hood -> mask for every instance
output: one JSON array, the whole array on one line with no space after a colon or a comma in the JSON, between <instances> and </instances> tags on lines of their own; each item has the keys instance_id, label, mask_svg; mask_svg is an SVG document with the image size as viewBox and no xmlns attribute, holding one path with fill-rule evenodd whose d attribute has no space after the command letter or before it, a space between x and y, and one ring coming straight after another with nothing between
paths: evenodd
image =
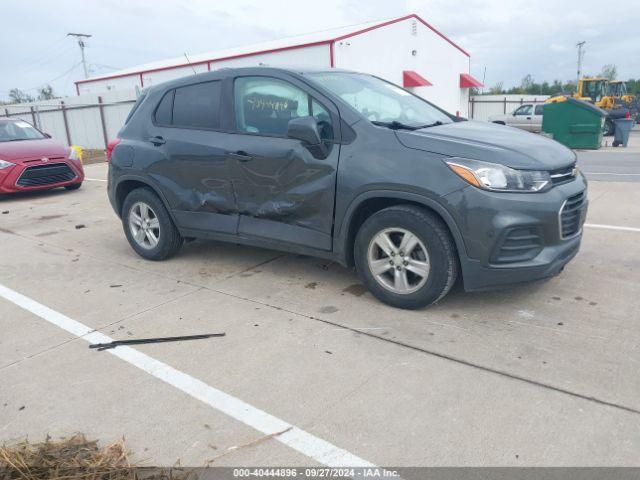
<instances>
[{"instance_id":1,"label":"hood","mask_svg":"<svg viewBox=\"0 0 640 480\"><path fill-rule=\"evenodd\" d=\"M477 121L463 121L415 131L396 131L399 141L406 147L454 157L461 157L501 164L509 167L521 169L554 170L571 165L576 161L575 153L559 143L544 136L501 125Z\"/></svg>"},{"instance_id":2,"label":"hood","mask_svg":"<svg viewBox=\"0 0 640 480\"><path fill-rule=\"evenodd\" d=\"M25 140L4 142L0 142L0 159L13 162L22 160L47 157L48 158L54 158L67 157L69 153L69 148L54 140L46 138L47 139Z\"/></svg>"}]
</instances>

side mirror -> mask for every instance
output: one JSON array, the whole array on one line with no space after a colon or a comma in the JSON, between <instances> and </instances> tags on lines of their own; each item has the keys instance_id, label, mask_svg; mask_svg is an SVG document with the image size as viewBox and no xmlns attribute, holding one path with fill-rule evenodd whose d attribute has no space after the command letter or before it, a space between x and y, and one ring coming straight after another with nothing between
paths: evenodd
<instances>
[{"instance_id":1,"label":"side mirror","mask_svg":"<svg viewBox=\"0 0 640 480\"><path fill-rule=\"evenodd\" d=\"M310 116L300 117L290 120L288 124L287 135L289 138L301 140L306 146L314 146L319 145L322 143L316 119Z\"/></svg>"},{"instance_id":2,"label":"side mirror","mask_svg":"<svg viewBox=\"0 0 640 480\"><path fill-rule=\"evenodd\" d=\"M515 118L516 114L516 111L514 111L513 113L512 111L512 116L514 116Z\"/></svg>"}]
</instances>

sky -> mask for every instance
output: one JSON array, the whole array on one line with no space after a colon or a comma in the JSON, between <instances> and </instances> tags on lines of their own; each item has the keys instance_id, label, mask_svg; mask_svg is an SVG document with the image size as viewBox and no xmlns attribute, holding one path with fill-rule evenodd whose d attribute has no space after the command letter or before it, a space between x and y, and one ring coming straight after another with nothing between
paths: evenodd
<instances>
[{"instance_id":1,"label":"sky","mask_svg":"<svg viewBox=\"0 0 640 480\"><path fill-rule=\"evenodd\" d=\"M536 81L570 80L576 77L577 41L586 41L583 68L584 74L597 74L605 64L616 64L619 79L640 78L640 0L627 0L622 14L601 0L317 0L235 0L231 1L175 0L24 0L20 1L0 0L1 23L0 34L0 99L6 100L10 89L19 88L34 96L42 85L51 84L58 95L74 95L73 81L83 78L79 47L67 33L74 32L93 34L87 41L86 55L92 75L105 75L115 70L153 61L258 42L342 26L416 13L471 53L471 74L481 80L486 66L485 86L490 87L502 81L504 88L519 85L524 75L531 74Z\"/></svg>"}]
</instances>

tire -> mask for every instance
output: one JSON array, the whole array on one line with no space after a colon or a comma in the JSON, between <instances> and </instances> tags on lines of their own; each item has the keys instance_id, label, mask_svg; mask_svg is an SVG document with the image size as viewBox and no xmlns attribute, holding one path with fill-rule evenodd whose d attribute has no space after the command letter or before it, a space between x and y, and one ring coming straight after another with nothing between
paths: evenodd
<instances>
[{"instance_id":1,"label":"tire","mask_svg":"<svg viewBox=\"0 0 640 480\"><path fill-rule=\"evenodd\" d=\"M437 302L447 294L454 284L458 275L458 260L456 250L448 228L437 216L421 208L409 205L400 205L387 208L375 213L364 222L357 234L354 249L355 264L361 280L375 297L386 304L402 309L418 309ZM407 232L415 236L417 242L410 252L400 252L406 233L402 232ZM397 252L393 257L379 247L379 240L385 236L391 241ZM397 280L397 275L404 276L405 281ZM378 268L378 275L374 274L372 268ZM418 276L413 271L424 273ZM385 261L389 265L385 271Z\"/></svg>"},{"instance_id":2,"label":"tire","mask_svg":"<svg viewBox=\"0 0 640 480\"><path fill-rule=\"evenodd\" d=\"M183 239L174 224L165 206L158 196L148 188L139 188L130 192L125 199L122 209L122 223L125 234L132 248L141 256L146 259L157 261L166 259L176 254L180 249L183 243ZM141 232L137 237L136 232Z\"/></svg>"},{"instance_id":3,"label":"tire","mask_svg":"<svg viewBox=\"0 0 640 480\"><path fill-rule=\"evenodd\" d=\"M78 190L82 185L82 183L78 183L76 184L68 185L64 187L65 189L70 191L74 190Z\"/></svg>"}]
</instances>

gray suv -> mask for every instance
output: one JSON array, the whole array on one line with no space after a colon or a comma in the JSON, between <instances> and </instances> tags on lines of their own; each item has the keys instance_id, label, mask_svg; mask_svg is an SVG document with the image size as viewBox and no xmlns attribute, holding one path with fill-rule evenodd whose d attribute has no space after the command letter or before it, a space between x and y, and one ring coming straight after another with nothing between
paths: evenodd
<instances>
[{"instance_id":1,"label":"gray suv","mask_svg":"<svg viewBox=\"0 0 640 480\"><path fill-rule=\"evenodd\" d=\"M329 259L356 268L363 283L381 301L400 308L420 308L442 299L460 277L467 291L552 277L578 252L587 205L586 180L577 170L575 153L554 141L512 128L456 118L402 88L370 75L339 70L315 71L260 67L222 70L187 77L150 88L142 94L115 141L110 144L108 192L111 204L122 220L125 235L135 252L149 260L162 260L176 253L187 239L201 238L270 248Z\"/></svg>"}]
</instances>

